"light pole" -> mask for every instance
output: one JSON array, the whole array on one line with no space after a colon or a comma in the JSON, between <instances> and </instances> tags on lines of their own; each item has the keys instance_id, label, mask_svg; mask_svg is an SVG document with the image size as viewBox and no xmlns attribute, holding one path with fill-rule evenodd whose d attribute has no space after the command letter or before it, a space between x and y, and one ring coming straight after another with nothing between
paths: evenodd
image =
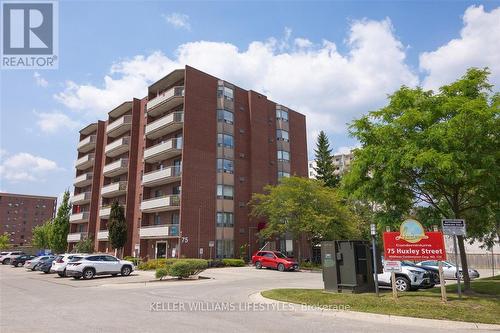
<instances>
[{"instance_id":1,"label":"light pole","mask_svg":"<svg viewBox=\"0 0 500 333\"><path fill-rule=\"evenodd\" d=\"M372 240L372 244L373 262L373 275L375 287L376 295L378 298L379 294L379 288L378 283L377 268L376 247L376 237L377 233L376 226L375 224L371 224L370 227L370 232Z\"/></svg>"}]
</instances>

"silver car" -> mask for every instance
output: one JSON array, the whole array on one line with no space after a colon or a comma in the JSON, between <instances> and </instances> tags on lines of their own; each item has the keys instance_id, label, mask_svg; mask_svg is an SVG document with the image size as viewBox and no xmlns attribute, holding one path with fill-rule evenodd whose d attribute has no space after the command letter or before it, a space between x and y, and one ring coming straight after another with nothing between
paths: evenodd
<instances>
[{"instance_id":1,"label":"silver car","mask_svg":"<svg viewBox=\"0 0 500 333\"><path fill-rule=\"evenodd\" d=\"M25 262L24 267L33 271L35 271L37 265L43 261L54 258L56 256L50 255L45 255L43 256L39 256L33 259L29 260Z\"/></svg>"},{"instance_id":2,"label":"silver car","mask_svg":"<svg viewBox=\"0 0 500 333\"><path fill-rule=\"evenodd\" d=\"M457 267L453 264L449 262L443 260L442 264L443 270L443 274L445 279L457 279ZM433 268L438 269L438 261L434 261L430 260L428 261L423 261L416 264L418 266L429 267ZM469 273L469 277L472 279L479 278L480 276L479 272L477 270L473 269L469 269L468 271ZM460 269L459 274L460 274L460 278L463 278L462 269Z\"/></svg>"}]
</instances>

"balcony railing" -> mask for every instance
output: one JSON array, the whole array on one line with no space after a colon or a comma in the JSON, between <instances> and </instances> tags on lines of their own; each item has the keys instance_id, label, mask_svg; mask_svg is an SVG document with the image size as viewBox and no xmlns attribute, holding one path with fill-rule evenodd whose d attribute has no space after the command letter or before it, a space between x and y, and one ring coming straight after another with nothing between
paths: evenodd
<instances>
[{"instance_id":1,"label":"balcony railing","mask_svg":"<svg viewBox=\"0 0 500 333\"><path fill-rule=\"evenodd\" d=\"M98 231L97 236L97 240L101 241L105 241L108 240L109 236L109 231L107 230L100 230L102 231Z\"/></svg>"},{"instance_id":2,"label":"balcony railing","mask_svg":"<svg viewBox=\"0 0 500 333\"><path fill-rule=\"evenodd\" d=\"M77 187L83 187L88 185L92 183L93 175L92 173L85 173L81 175L76 177L74 180L74 186Z\"/></svg>"},{"instance_id":3,"label":"balcony railing","mask_svg":"<svg viewBox=\"0 0 500 333\"><path fill-rule=\"evenodd\" d=\"M77 146L77 150L84 153L89 151L95 148L96 142L96 135L90 135L80 141Z\"/></svg>"},{"instance_id":4,"label":"balcony railing","mask_svg":"<svg viewBox=\"0 0 500 333\"><path fill-rule=\"evenodd\" d=\"M184 86L178 86L170 89L162 93L150 100L147 104L147 113L153 116L156 116L177 106L183 103L184 91Z\"/></svg>"},{"instance_id":5,"label":"balcony railing","mask_svg":"<svg viewBox=\"0 0 500 333\"><path fill-rule=\"evenodd\" d=\"M144 213L157 212L173 210L179 209L180 205L180 195L169 195L171 196L166 196L148 199L141 201L141 209Z\"/></svg>"},{"instance_id":6,"label":"balcony railing","mask_svg":"<svg viewBox=\"0 0 500 333\"><path fill-rule=\"evenodd\" d=\"M142 185L148 187L160 185L169 183L174 182L180 180L181 174L181 166L172 166L163 169L157 170L144 174L142 181Z\"/></svg>"},{"instance_id":7,"label":"balcony railing","mask_svg":"<svg viewBox=\"0 0 500 333\"><path fill-rule=\"evenodd\" d=\"M104 166L103 171L103 175L107 177L114 177L127 172L128 171L129 159L127 158L122 158L118 160L108 164Z\"/></svg>"},{"instance_id":8,"label":"balcony railing","mask_svg":"<svg viewBox=\"0 0 500 333\"><path fill-rule=\"evenodd\" d=\"M155 238L159 238L176 237L179 235L179 225L152 225L148 226L141 226L139 231L139 235L141 239Z\"/></svg>"},{"instance_id":9,"label":"balcony railing","mask_svg":"<svg viewBox=\"0 0 500 333\"><path fill-rule=\"evenodd\" d=\"M150 139L154 139L181 129L183 125L183 117L184 113L182 111L178 112L175 112L168 114L161 118L157 120L146 125L145 132L146 137Z\"/></svg>"},{"instance_id":10,"label":"balcony railing","mask_svg":"<svg viewBox=\"0 0 500 333\"><path fill-rule=\"evenodd\" d=\"M77 242L83 239L84 239L84 237L85 233L69 233L67 236L67 242Z\"/></svg>"},{"instance_id":11,"label":"balcony railing","mask_svg":"<svg viewBox=\"0 0 500 333\"><path fill-rule=\"evenodd\" d=\"M89 218L89 212L81 212L79 213L74 213L70 216L69 221L71 223L78 223L87 222Z\"/></svg>"},{"instance_id":12,"label":"balcony railing","mask_svg":"<svg viewBox=\"0 0 500 333\"><path fill-rule=\"evenodd\" d=\"M102 206L99 211L99 217L103 219L108 219L110 215L111 210L111 206Z\"/></svg>"},{"instance_id":13,"label":"balcony railing","mask_svg":"<svg viewBox=\"0 0 500 333\"><path fill-rule=\"evenodd\" d=\"M182 150L182 138L173 138L148 148L144 150L144 160L149 163L153 163L161 161L181 154Z\"/></svg>"},{"instance_id":14,"label":"balcony railing","mask_svg":"<svg viewBox=\"0 0 500 333\"><path fill-rule=\"evenodd\" d=\"M129 143L130 137L122 137L106 145L105 149L105 153L107 156L114 157L120 155L129 150Z\"/></svg>"},{"instance_id":15,"label":"balcony railing","mask_svg":"<svg viewBox=\"0 0 500 333\"><path fill-rule=\"evenodd\" d=\"M94 162L95 155L94 153L90 153L78 159L75 163L75 167L80 170L83 170L88 168L92 166Z\"/></svg>"},{"instance_id":16,"label":"balcony railing","mask_svg":"<svg viewBox=\"0 0 500 333\"><path fill-rule=\"evenodd\" d=\"M76 195L74 195L71 199L71 203L75 205L79 205L84 204L90 202L91 198L91 192L89 191L87 192L80 193Z\"/></svg>"},{"instance_id":17,"label":"balcony railing","mask_svg":"<svg viewBox=\"0 0 500 333\"><path fill-rule=\"evenodd\" d=\"M130 130L132 121L132 116L130 115L125 115L108 124L106 131L107 135L110 137L116 137L124 133L129 130Z\"/></svg>"},{"instance_id":18,"label":"balcony railing","mask_svg":"<svg viewBox=\"0 0 500 333\"><path fill-rule=\"evenodd\" d=\"M127 189L127 181L120 181L118 182L109 184L102 187L101 192L101 196L107 198L119 196L125 194Z\"/></svg>"}]
</instances>

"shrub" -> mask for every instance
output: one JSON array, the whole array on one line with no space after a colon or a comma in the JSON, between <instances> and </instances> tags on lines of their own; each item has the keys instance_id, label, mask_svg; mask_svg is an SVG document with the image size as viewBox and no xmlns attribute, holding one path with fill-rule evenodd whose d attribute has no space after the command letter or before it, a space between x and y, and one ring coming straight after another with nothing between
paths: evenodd
<instances>
[{"instance_id":1,"label":"shrub","mask_svg":"<svg viewBox=\"0 0 500 333\"><path fill-rule=\"evenodd\" d=\"M197 275L203 271L209 266L207 260L201 259L179 259L172 263L167 265L168 275L180 278L180 279L189 277L190 276Z\"/></svg>"},{"instance_id":2,"label":"shrub","mask_svg":"<svg viewBox=\"0 0 500 333\"><path fill-rule=\"evenodd\" d=\"M222 262L224 266L237 267L241 267L245 266L245 261L242 259L222 259Z\"/></svg>"},{"instance_id":3,"label":"shrub","mask_svg":"<svg viewBox=\"0 0 500 333\"><path fill-rule=\"evenodd\" d=\"M124 260L131 261L135 266L139 265L139 264L141 260L140 258L136 257L129 256L125 256L124 259Z\"/></svg>"},{"instance_id":4,"label":"shrub","mask_svg":"<svg viewBox=\"0 0 500 333\"><path fill-rule=\"evenodd\" d=\"M169 268L167 267L160 267L156 269L155 276L156 278L161 280L165 277L169 275Z\"/></svg>"},{"instance_id":5,"label":"shrub","mask_svg":"<svg viewBox=\"0 0 500 333\"><path fill-rule=\"evenodd\" d=\"M208 260L208 266L212 268L217 268L224 267L224 264L222 260L218 259Z\"/></svg>"},{"instance_id":6,"label":"shrub","mask_svg":"<svg viewBox=\"0 0 500 333\"><path fill-rule=\"evenodd\" d=\"M154 270L158 268L158 267L162 267L165 266L166 260L167 259L162 258L160 259L151 259L144 263L139 264L138 269L141 270Z\"/></svg>"}]
</instances>

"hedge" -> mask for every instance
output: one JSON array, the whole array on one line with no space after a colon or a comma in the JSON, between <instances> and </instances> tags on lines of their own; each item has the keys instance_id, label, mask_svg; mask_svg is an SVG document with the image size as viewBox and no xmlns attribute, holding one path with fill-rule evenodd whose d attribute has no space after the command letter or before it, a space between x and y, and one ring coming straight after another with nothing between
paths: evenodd
<instances>
[{"instance_id":1,"label":"hedge","mask_svg":"<svg viewBox=\"0 0 500 333\"><path fill-rule=\"evenodd\" d=\"M160 259L151 259L146 262L142 263L139 264L138 269L141 270L154 270L160 267L161 267L165 266L166 262L166 259L162 258Z\"/></svg>"},{"instance_id":2,"label":"hedge","mask_svg":"<svg viewBox=\"0 0 500 333\"><path fill-rule=\"evenodd\" d=\"M129 256L125 256L124 259L125 260L130 261L136 266L138 265L141 260L140 258L136 257Z\"/></svg>"},{"instance_id":3,"label":"hedge","mask_svg":"<svg viewBox=\"0 0 500 333\"><path fill-rule=\"evenodd\" d=\"M156 269L155 276L156 278L161 280L165 277L169 275L168 272L168 268L166 267L160 267Z\"/></svg>"},{"instance_id":4,"label":"hedge","mask_svg":"<svg viewBox=\"0 0 500 333\"><path fill-rule=\"evenodd\" d=\"M197 275L203 271L208 268L208 264L207 260L201 259L177 259L171 258L163 261L163 265L157 266L155 276L160 280L166 276L178 277L179 279L186 278L190 276Z\"/></svg>"},{"instance_id":5,"label":"hedge","mask_svg":"<svg viewBox=\"0 0 500 333\"><path fill-rule=\"evenodd\" d=\"M242 259L222 259L222 264L223 262L224 266L237 267L241 267L245 266L245 261Z\"/></svg>"}]
</instances>

